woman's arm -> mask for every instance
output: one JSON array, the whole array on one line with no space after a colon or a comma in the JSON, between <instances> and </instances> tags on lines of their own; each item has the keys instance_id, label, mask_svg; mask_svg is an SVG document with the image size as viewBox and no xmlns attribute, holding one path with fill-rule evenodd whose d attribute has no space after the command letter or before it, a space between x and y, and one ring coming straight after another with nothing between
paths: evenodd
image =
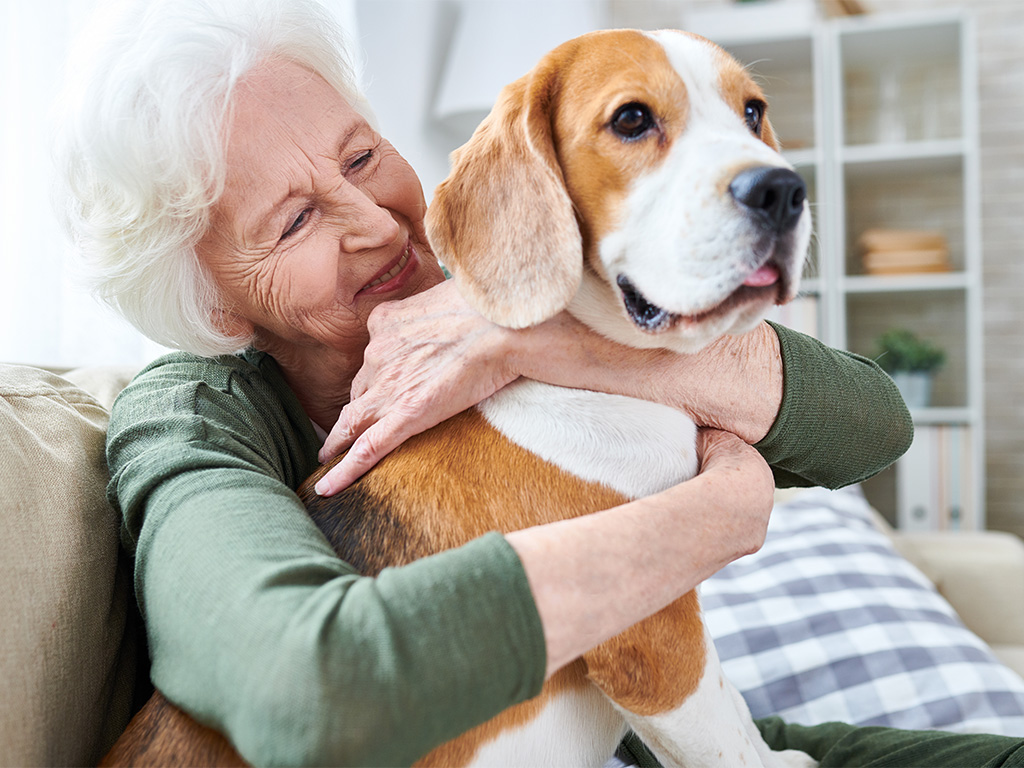
<instances>
[{"instance_id":1,"label":"woman's arm","mask_svg":"<svg viewBox=\"0 0 1024 768\"><path fill-rule=\"evenodd\" d=\"M955 733L939 731L914 731L875 726L860 727L836 722L808 726L786 723L775 717L755 721L763 737L773 750L796 749L807 753L820 762L820 768L834 768L838 766L970 766L974 768L1007 768L1024 765L1024 738L974 733Z\"/></svg>"},{"instance_id":2,"label":"woman's arm","mask_svg":"<svg viewBox=\"0 0 1024 768\"><path fill-rule=\"evenodd\" d=\"M150 368L133 382L114 406L108 438L111 495L122 511L124 543L135 556L136 589L150 641L153 681L169 699L201 721L225 732L242 755L254 763L354 764L408 764L442 742L539 692L543 680L557 668L680 596L724 564L761 546L771 503L767 468L756 452L730 434L702 434L703 470L695 479L657 495L582 518L507 534L490 534L458 548L365 578L336 557L291 490L315 464L315 436L308 420L271 365L257 370L233 357L219 363L177 354Z\"/></svg>"},{"instance_id":3,"label":"woman's arm","mask_svg":"<svg viewBox=\"0 0 1024 768\"><path fill-rule=\"evenodd\" d=\"M671 603L736 558L758 550L763 543L773 499L773 485L770 471L757 452L730 433L705 429L699 434L703 469L695 478L655 495L586 516L511 533L505 536L518 554L528 578L544 630L548 676L587 651Z\"/></svg>"},{"instance_id":4,"label":"woman's arm","mask_svg":"<svg viewBox=\"0 0 1024 768\"><path fill-rule=\"evenodd\" d=\"M625 347L604 339L564 313L537 327L515 332L490 324L465 304L450 281L414 297L378 307L370 317L371 340L352 388L352 396L319 455L323 462L350 446L348 454L319 484L317 490L327 496L350 484L403 440L482 400L520 375L553 384L631 396L667 404L688 413L698 425L724 429L755 445L773 468L778 485L823 485L835 488L864 479L892 463L905 451L913 434L910 416L891 380L872 361L832 349L799 333L765 323L742 336L726 336L695 355Z\"/></svg>"},{"instance_id":5,"label":"woman's arm","mask_svg":"<svg viewBox=\"0 0 1024 768\"><path fill-rule=\"evenodd\" d=\"M217 362L175 354L144 371L122 394L113 408L108 436L109 493L123 515L123 542L135 559L135 587L150 642L152 681L168 698L198 720L227 734L240 753L253 764L358 765L407 765L438 744L538 692L544 678L545 653L543 632L527 579L515 551L498 533L369 579L338 559L292 490L314 467L317 441L310 422L271 364L257 369L236 358Z\"/></svg>"}]
</instances>

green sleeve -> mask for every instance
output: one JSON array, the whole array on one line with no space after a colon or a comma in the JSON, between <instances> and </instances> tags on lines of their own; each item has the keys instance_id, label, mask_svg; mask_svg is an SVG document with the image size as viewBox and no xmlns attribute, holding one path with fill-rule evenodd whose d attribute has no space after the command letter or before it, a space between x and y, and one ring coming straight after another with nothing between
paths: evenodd
<instances>
[{"instance_id":1,"label":"green sleeve","mask_svg":"<svg viewBox=\"0 0 1024 768\"><path fill-rule=\"evenodd\" d=\"M913 436L912 419L894 383L874 362L858 355L830 348L812 338L772 323L780 340L784 378L783 400L775 423L765 438L755 446L772 468L778 487L805 486L841 487L867 479L893 463L908 449Z\"/></svg>"},{"instance_id":2,"label":"green sleeve","mask_svg":"<svg viewBox=\"0 0 1024 768\"><path fill-rule=\"evenodd\" d=\"M767 718L755 722L772 750L796 749L806 752L819 761L821 768L844 768L851 765L860 768L880 768L884 766L899 766L903 768L935 768L940 765L961 768L1005 768L1024 766L1024 739L986 734L963 734L938 731L910 731L879 727L859 727L842 723L829 723L813 726L790 725L778 718Z\"/></svg>"},{"instance_id":3,"label":"green sleeve","mask_svg":"<svg viewBox=\"0 0 1024 768\"><path fill-rule=\"evenodd\" d=\"M546 663L542 628L520 561L502 536L492 533L461 548L382 572L377 578L362 577L335 556L292 490L316 462L316 442L311 428L270 358L204 360L179 354L166 357L139 375L114 405L108 439L111 496L122 512L124 545L135 554L136 591L149 634L153 683L194 717L227 733L242 756L256 764L408 764L435 746L540 691Z\"/></svg>"}]
</instances>

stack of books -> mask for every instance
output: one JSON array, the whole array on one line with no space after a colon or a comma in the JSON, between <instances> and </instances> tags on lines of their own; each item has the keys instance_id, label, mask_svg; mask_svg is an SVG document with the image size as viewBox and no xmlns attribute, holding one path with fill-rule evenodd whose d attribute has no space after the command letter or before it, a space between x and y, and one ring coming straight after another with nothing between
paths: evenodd
<instances>
[{"instance_id":1,"label":"stack of books","mask_svg":"<svg viewBox=\"0 0 1024 768\"><path fill-rule=\"evenodd\" d=\"M936 272L945 272L951 269L948 244L944 235L939 232L913 230L871 229L864 232L857 241L862 254L863 264L866 273L872 275L885 275Z\"/></svg>"}]
</instances>

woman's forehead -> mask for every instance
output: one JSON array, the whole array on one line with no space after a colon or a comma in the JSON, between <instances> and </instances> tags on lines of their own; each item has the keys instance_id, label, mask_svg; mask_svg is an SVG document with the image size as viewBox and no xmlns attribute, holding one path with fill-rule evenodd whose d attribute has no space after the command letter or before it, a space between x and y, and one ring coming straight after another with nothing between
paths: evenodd
<instances>
[{"instance_id":1,"label":"woman's forehead","mask_svg":"<svg viewBox=\"0 0 1024 768\"><path fill-rule=\"evenodd\" d=\"M288 196L305 190L320 173L335 165L351 143L368 141L373 130L361 115L323 78L298 64L273 60L256 68L240 82L234 97L232 122L228 134L226 153L227 172L225 190L218 204L219 213L242 219L250 227L253 219L262 221Z\"/></svg>"},{"instance_id":2,"label":"woman's forehead","mask_svg":"<svg viewBox=\"0 0 1024 768\"><path fill-rule=\"evenodd\" d=\"M320 75L296 63L272 59L255 68L238 83L233 99L233 117L229 135L230 145L237 145L247 139L257 138L264 133L280 133L297 139L303 137L314 138L318 136L332 142L344 134L353 132L366 123L365 119Z\"/></svg>"}]
</instances>

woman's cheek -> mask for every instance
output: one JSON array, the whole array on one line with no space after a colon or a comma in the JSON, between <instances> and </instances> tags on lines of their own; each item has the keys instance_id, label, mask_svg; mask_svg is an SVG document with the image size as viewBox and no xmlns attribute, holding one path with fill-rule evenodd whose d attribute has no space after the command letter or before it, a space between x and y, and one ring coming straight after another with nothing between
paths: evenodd
<instances>
[{"instance_id":1,"label":"woman's cheek","mask_svg":"<svg viewBox=\"0 0 1024 768\"><path fill-rule=\"evenodd\" d=\"M306 253L294 254L296 258L290 260L289 268L293 273L290 281L300 292L295 298L301 302L305 296L307 302L314 297L326 297L333 298L336 292L339 268L339 250L336 246L332 249L327 242L314 242Z\"/></svg>"}]
</instances>

